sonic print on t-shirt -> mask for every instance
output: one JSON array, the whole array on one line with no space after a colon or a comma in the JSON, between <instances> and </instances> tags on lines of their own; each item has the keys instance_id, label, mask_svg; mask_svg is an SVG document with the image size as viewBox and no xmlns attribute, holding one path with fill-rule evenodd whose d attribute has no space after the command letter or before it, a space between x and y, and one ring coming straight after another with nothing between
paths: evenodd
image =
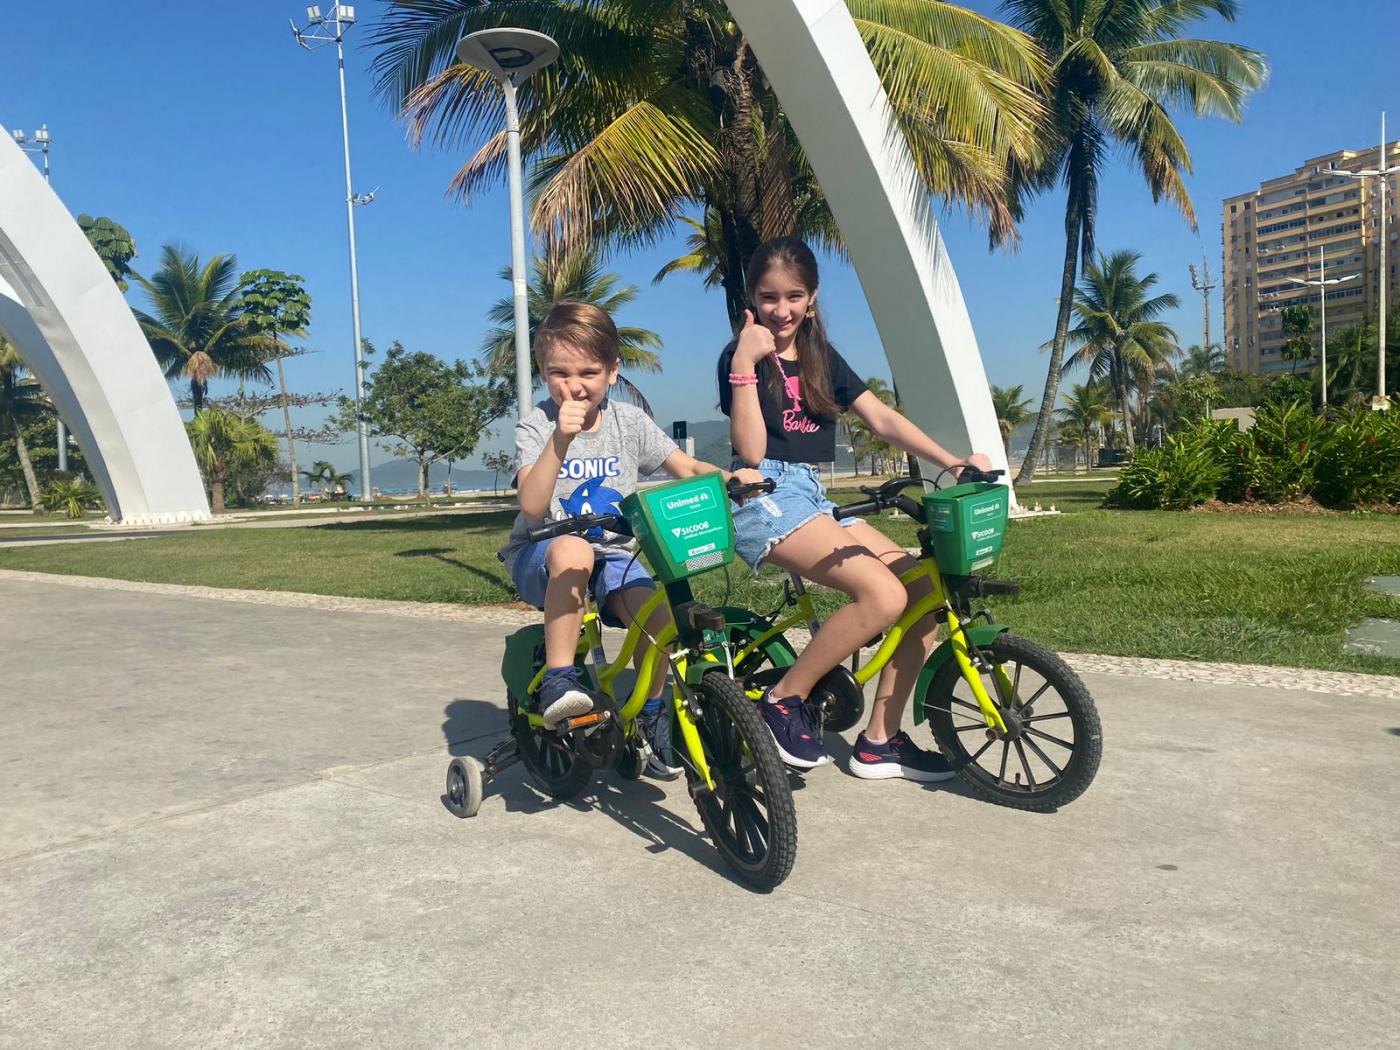
<instances>
[{"instance_id":1,"label":"sonic print on t-shirt","mask_svg":"<svg viewBox=\"0 0 1400 1050\"><path fill-rule=\"evenodd\" d=\"M574 517L595 514L621 514L622 494L604 483L604 477L592 477L580 485L567 497L560 500L561 508L565 517ZM583 534L584 538L591 540L602 540L605 534L601 527L596 527Z\"/></svg>"}]
</instances>

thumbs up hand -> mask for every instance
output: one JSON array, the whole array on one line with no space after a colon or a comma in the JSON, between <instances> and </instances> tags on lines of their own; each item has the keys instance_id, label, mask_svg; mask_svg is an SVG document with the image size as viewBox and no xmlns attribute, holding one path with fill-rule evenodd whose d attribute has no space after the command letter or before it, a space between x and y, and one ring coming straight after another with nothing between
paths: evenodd
<instances>
[{"instance_id":1,"label":"thumbs up hand","mask_svg":"<svg viewBox=\"0 0 1400 1050\"><path fill-rule=\"evenodd\" d=\"M737 372L750 372L756 369L757 363L776 351L776 345L772 332L766 327L756 322L752 311L746 309L744 323L739 334L739 338L733 361L733 369Z\"/></svg>"}]
</instances>

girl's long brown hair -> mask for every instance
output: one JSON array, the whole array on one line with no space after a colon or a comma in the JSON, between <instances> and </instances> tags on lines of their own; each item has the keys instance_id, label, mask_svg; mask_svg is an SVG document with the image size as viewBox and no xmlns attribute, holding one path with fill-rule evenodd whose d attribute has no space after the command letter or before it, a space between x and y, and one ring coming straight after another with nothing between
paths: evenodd
<instances>
[{"instance_id":1,"label":"girl's long brown hair","mask_svg":"<svg viewBox=\"0 0 1400 1050\"><path fill-rule=\"evenodd\" d=\"M810 307L800 326L795 341L802 402L808 414L830 420L836 419L841 411L835 400L832 383L833 351L821 319ZM819 280L817 258L805 242L796 237L786 236L769 240L760 245L751 258L745 277L751 303L757 286L772 269L784 269L794 276L811 296L817 292ZM784 384L778 363L766 357L759 365L761 378L776 401L781 404L784 396ZM757 306L755 302L753 308L757 319Z\"/></svg>"}]
</instances>

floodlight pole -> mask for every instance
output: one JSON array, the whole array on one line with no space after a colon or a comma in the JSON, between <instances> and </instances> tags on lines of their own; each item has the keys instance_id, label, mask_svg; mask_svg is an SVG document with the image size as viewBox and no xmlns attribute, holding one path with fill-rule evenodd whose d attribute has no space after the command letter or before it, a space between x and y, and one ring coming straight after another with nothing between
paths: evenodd
<instances>
[{"instance_id":1,"label":"floodlight pole","mask_svg":"<svg viewBox=\"0 0 1400 1050\"><path fill-rule=\"evenodd\" d=\"M1387 184L1388 175L1398 169L1387 166L1386 117L1384 111L1381 116L1381 140L1379 150L1379 163L1377 169L1365 169L1353 172L1334 168L1335 174L1362 180L1376 178L1378 189L1378 224L1380 245L1379 256L1379 312L1377 393L1372 403L1375 409L1384 410L1388 405L1386 389L1387 296L1389 279L1387 261L1389 226L1386 202Z\"/></svg>"},{"instance_id":2,"label":"floodlight pole","mask_svg":"<svg viewBox=\"0 0 1400 1050\"><path fill-rule=\"evenodd\" d=\"M328 16L320 17L318 6L307 9L311 20L306 30L298 30L293 22L292 28L299 44L308 51L333 41L336 45L337 55L345 182L345 190L351 286L352 326L355 369L354 392L360 471L361 502L370 500L373 492L368 441L368 428L362 417L364 377L364 366L354 211L355 205L371 202L373 193L360 198L353 192L349 142L347 97L343 43L344 33L354 22L353 8L334 2Z\"/></svg>"},{"instance_id":3,"label":"floodlight pole","mask_svg":"<svg viewBox=\"0 0 1400 1050\"><path fill-rule=\"evenodd\" d=\"M21 150L32 153L39 153L42 158L42 169L46 185L51 185L50 155L50 134L46 123L36 131L32 145L28 142L23 132L15 132L15 139ZM68 469L67 442L68 438L66 425L55 407L57 427L57 468L59 472L66 473Z\"/></svg>"}]
</instances>

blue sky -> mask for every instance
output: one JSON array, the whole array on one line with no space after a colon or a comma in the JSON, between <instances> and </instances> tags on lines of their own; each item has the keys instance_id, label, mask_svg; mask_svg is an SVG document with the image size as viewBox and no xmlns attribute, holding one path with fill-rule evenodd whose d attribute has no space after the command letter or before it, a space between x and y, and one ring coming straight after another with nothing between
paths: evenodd
<instances>
[{"instance_id":1,"label":"blue sky","mask_svg":"<svg viewBox=\"0 0 1400 1050\"><path fill-rule=\"evenodd\" d=\"M300 391L349 389L353 372L338 100L333 48L310 54L297 47L286 22L303 16L304 4L267 0L216 2L70 0L62 5L9 0L3 17L5 58L0 64L0 126L30 130L46 122L52 133L53 186L72 211L112 216L132 232L140 250L136 269L154 268L161 244L178 241L200 253L235 252L243 268L273 267L303 274L315 303L309 355L287 363L289 385ZM1183 304L1172 318L1184 345L1200 340L1200 303L1185 268L1206 250L1214 271L1220 266L1219 201L1328 151L1376 144L1383 107L1400 134L1400 96L1395 76L1400 24L1392 0L1244 0L1238 23L1208 23L1198 35L1238 41L1268 54L1272 79L1250 102L1243 125L1180 117L1196 166L1188 184L1201 224L1195 234L1172 207L1154 206L1138 175L1118 157L1103 180L1099 228L1100 249L1136 248ZM469 150L411 152L393 115L371 95L365 24L378 18L383 4L362 0L347 56L352 157L357 191L380 187L376 203L357 212L364 335L382 347L392 340L451 359L477 353L489 304L509 289L495 274L510 257L504 187L463 208L442 193ZM988 253L984 232L956 213L942 219L991 382L1038 395L1045 377L1040 345L1051 332L1063 246L1063 197L1055 192L1032 206L1019 252ZM679 232L672 243L609 262L642 293L620 320L654 329L665 339L665 375L638 377L662 420L712 418L713 360L728 334L722 298L684 275L653 287L651 277L682 246ZM824 272L823 300L836 343L862 374L889 374L859 285L850 269L833 263ZM325 451L344 469L355 466L352 441ZM1220 333L1219 293L1212 301L1213 333ZM503 445L508 427L501 427L484 449ZM978 1L971 7L994 15L997 4ZM696 410L695 390L706 391L705 410Z\"/></svg>"}]
</instances>

